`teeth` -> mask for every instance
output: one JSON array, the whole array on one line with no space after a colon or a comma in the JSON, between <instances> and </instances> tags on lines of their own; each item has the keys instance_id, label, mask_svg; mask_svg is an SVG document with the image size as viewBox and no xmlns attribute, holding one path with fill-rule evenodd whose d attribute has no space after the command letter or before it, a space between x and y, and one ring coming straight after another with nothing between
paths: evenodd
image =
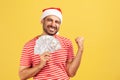
<instances>
[{"instance_id":1,"label":"teeth","mask_svg":"<svg viewBox=\"0 0 120 80\"><path fill-rule=\"evenodd\" d=\"M54 28L50 28L51 31L54 31Z\"/></svg>"}]
</instances>

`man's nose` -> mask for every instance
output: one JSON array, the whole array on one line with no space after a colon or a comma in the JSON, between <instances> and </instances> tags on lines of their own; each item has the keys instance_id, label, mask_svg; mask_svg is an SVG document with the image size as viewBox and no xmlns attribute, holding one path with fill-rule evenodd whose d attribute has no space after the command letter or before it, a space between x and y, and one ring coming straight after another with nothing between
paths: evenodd
<instances>
[{"instance_id":1,"label":"man's nose","mask_svg":"<svg viewBox=\"0 0 120 80\"><path fill-rule=\"evenodd\" d=\"M52 25L54 27L56 25L54 21L53 20Z\"/></svg>"}]
</instances>

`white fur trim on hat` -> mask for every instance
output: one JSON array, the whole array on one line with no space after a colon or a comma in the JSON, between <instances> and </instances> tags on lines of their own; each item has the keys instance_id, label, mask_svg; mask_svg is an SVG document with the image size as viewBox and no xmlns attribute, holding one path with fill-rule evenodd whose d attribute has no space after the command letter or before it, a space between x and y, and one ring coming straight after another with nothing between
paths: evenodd
<instances>
[{"instance_id":1,"label":"white fur trim on hat","mask_svg":"<svg viewBox=\"0 0 120 80\"><path fill-rule=\"evenodd\" d=\"M61 12L55 9L49 9L47 10L46 10L42 13L41 20L45 18L46 16L53 15L57 16L61 21L62 23L62 16Z\"/></svg>"}]
</instances>

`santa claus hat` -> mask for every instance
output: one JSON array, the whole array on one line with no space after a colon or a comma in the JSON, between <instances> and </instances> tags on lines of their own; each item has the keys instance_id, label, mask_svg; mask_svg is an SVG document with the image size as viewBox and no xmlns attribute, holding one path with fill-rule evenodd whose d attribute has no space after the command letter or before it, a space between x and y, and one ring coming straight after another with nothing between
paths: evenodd
<instances>
[{"instance_id":1,"label":"santa claus hat","mask_svg":"<svg viewBox=\"0 0 120 80\"><path fill-rule=\"evenodd\" d=\"M57 16L61 21L62 23L62 12L60 8L47 8L42 11L43 13L42 12L41 20L45 18L46 16L53 15Z\"/></svg>"}]
</instances>

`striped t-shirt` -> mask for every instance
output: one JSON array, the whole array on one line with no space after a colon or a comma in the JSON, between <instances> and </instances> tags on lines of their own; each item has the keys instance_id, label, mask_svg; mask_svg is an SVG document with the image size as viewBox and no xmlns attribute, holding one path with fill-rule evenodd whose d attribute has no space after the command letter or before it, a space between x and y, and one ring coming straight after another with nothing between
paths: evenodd
<instances>
[{"instance_id":1,"label":"striped t-shirt","mask_svg":"<svg viewBox=\"0 0 120 80\"><path fill-rule=\"evenodd\" d=\"M72 60L73 58L74 57L72 44L70 40L61 36L55 35L54 37L59 40L59 41L61 45L61 49L54 51L56 52L51 53L51 57L52 56L49 62L47 62L46 66L45 66L32 78L35 80L69 80L69 76L67 75L66 68L66 64L68 60ZM39 37L38 35L37 37L36 37L25 44L24 49L23 47L22 55L20 61L20 66L26 66L33 67L38 64L40 63L40 55L38 55L34 54L34 48L36 41Z\"/></svg>"}]
</instances>

